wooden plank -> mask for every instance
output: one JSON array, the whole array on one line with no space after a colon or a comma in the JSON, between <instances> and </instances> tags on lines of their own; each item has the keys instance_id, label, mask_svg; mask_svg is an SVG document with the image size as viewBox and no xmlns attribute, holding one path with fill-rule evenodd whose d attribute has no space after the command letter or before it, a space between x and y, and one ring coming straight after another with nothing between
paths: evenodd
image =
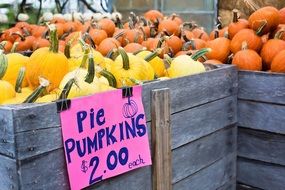
<instances>
[{"instance_id":1,"label":"wooden plank","mask_svg":"<svg viewBox=\"0 0 285 190\"><path fill-rule=\"evenodd\" d=\"M20 161L19 163L21 167L20 174L21 172L21 185L22 189L45 189L64 190L69 189L68 175L67 173L65 160L64 155L64 149L59 149L54 151L32 158Z\"/></svg>"},{"instance_id":2,"label":"wooden plank","mask_svg":"<svg viewBox=\"0 0 285 190\"><path fill-rule=\"evenodd\" d=\"M234 179L229 181L225 184L215 190L236 190L236 178L234 178Z\"/></svg>"},{"instance_id":3,"label":"wooden plank","mask_svg":"<svg viewBox=\"0 0 285 190\"><path fill-rule=\"evenodd\" d=\"M285 134L285 106L272 104L239 100L238 103L238 125L244 127L272 132L276 133Z\"/></svg>"},{"instance_id":4,"label":"wooden plank","mask_svg":"<svg viewBox=\"0 0 285 190\"><path fill-rule=\"evenodd\" d=\"M85 189L86 190L127 190L125 189L134 190L150 190L152 189L151 180L151 167L143 167L124 174L113 178L111 178L105 181L100 182L90 187Z\"/></svg>"},{"instance_id":5,"label":"wooden plank","mask_svg":"<svg viewBox=\"0 0 285 190\"><path fill-rule=\"evenodd\" d=\"M172 139L172 150L178 147L207 135L223 128L226 126L233 124L237 122L237 116L236 96L232 96L212 102L193 108L171 115Z\"/></svg>"},{"instance_id":6,"label":"wooden plank","mask_svg":"<svg viewBox=\"0 0 285 190\"><path fill-rule=\"evenodd\" d=\"M285 104L285 75L283 74L264 72L241 71L240 71L238 75L239 77L239 85L238 98L241 99L250 100L280 104Z\"/></svg>"},{"instance_id":7,"label":"wooden plank","mask_svg":"<svg viewBox=\"0 0 285 190\"><path fill-rule=\"evenodd\" d=\"M171 113L175 113L196 106L220 99L229 96L237 94L237 72L234 66L227 65L220 68L196 75L189 76L173 79L157 82L148 83L143 86L143 93L142 93L145 111L147 120L151 120L150 115L150 94L151 90L165 88L169 88L171 92L170 96L171 98Z\"/></svg>"},{"instance_id":8,"label":"wooden plank","mask_svg":"<svg viewBox=\"0 0 285 190\"><path fill-rule=\"evenodd\" d=\"M239 156L251 159L258 160L271 163L283 165L285 168L285 135L283 135L267 132L243 128L240 127L238 131L238 156Z\"/></svg>"},{"instance_id":9,"label":"wooden plank","mask_svg":"<svg viewBox=\"0 0 285 190\"><path fill-rule=\"evenodd\" d=\"M257 188L243 184L237 183L237 190L263 190L259 188Z\"/></svg>"},{"instance_id":10,"label":"wooden plank","mask_svg":"<svg viewBox=\"0 0 285 190\"><path fill-rule=\"evenodd\" d=\"M236 172L236 153L231 153L233 154L229 154L222 158L218 160L209 166L204 168L196 173L174 184L173 189L178 190L215 190L219 188L229 182L233 182L232 186L235 186Z\"/></svg>"},{"instance_id":11,"label":"wooden plank","mask_svg":"<svg viewBox=\"0 0 285 190\"><path fill-rule=\"evenodd\" d=\"M29 131L18 133L16 134L15 139L17 146L16 148L17 152L17 159L21 160L24 159L31 157L63 147L62 140L61 128L59 127L54 127L56 128L51 128L41 129Z\"/></svg>"},{"instance_id":12,"label":"wooden plank","mask_svg":"<svg viewBox=\"0 0 285 190\"><path fill-rule=\"evenodd\" d=\"M283 166L272 164L254 160L249 160L244 158L238 157L237 168L237 181L244 184L266 190L280 190L284 189L285 185L285 167Z\"/></svg>"},{"instance_id":13,"label":"wooden plank","mask_svg":"<svg viewBox=\"0 0 285 190\"><path fill-rule=\"evenodd\" d=\"M171 139L170 116L170 93L169 89L160 89L158 90L153 90L152 93L151 106L152 104L151 114L152 120L151 125L152 133L151 137L152 141L152 158L153 162L152 171L152 189L159 190L172 190L172 162L171 143Z\"/></svg>"},{"instance_id":14,"label":"wooden plank","mask_svg":"<svg viewBox=\"0 0 285 190\"><path fill-rule=\"evenodd\" d=\"M52 127L60 126L60 123L59 114L57 114L57 110L56 105L55 103L49 103L47 104L33 104L23 105L18 107L14 110L15 132L15 133L19 132L28 131L44 128L48 128Z\"/></svg>"},{"instance_id":15,"label":"wooden plank","mask_svg":"<svg viewBox=\"0 0 285 190\"><path fill-rule=\"evenodd\" d=\"M12 158L15 158L15 151L14 132L13 113L11 109L0 108L0 154L8 156Z\"/></svg>"},{"instance_id":16,"label":"wooden plank","mask_svg":"<svg viewBox=\"0 0 285 190\"><path fill-rule=\"evenodd\" d=\"M15 159L12 159L8 157L1 155L0 156L0 189L3 190L15 190L19 189L18 183L18 179L17 166Z\"/></svg>"},{"instance_id":17,"label":"wooden plank","mask_svg":"<svg viewBox=\"0 0 285 190\"><path fill-rule=\"evenodd\" d=\"M181 180L210 165L225 156L231 153L236 153L236 138L237 132L235 126L230 126L227 128L223 129L204 137L183 146L178 148L173 151L173 178L172 182L175 183Z\"/></svg>"}]
</instances>

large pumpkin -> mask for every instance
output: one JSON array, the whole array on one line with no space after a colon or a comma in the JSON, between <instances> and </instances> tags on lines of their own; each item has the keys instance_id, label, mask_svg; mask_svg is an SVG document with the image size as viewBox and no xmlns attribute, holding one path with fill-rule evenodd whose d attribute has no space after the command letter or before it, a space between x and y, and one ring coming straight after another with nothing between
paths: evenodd
<instances>
[{"instance_id":1,"label":"large pumpkin","mask_svg":"<svg viewBox=\"0 0 285 190\"><path fill-rule=\"evenodd\" d=\"M47 79L50 83L49 87L47 89L48 91L52 91L53 89L58 88L60 83L64 76L68 71L68 61L64 54L58 51L58 43L57 34L55 26L50 26L51 30L50 34L51 44L50 48L40 48L34 52L31 56L29 61L27 65L27 76L28 82L31 88L35 88L40 85L39 84L39 77L43 77Z\"/></svg>"}]
</instances>

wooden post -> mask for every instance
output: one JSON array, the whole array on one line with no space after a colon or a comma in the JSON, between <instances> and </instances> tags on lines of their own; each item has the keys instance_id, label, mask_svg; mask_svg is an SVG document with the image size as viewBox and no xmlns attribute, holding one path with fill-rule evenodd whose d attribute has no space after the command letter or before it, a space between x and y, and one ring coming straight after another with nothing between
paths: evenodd
<instances>
[{"instance_id":1,"label":"wooden post","mask_svg":"<svg viewBox=\"0 0 285 190\"><path fill-rule=\"evenodd\" d=\"M152 171L152 190L172 190L172 163L171 144L171 140L170 117L170 90L167 88L163 88L165 89L153 90L151 93L151 119L152 117L151 125L152 147L153 166Z\"/></svg>"}]
</instances>

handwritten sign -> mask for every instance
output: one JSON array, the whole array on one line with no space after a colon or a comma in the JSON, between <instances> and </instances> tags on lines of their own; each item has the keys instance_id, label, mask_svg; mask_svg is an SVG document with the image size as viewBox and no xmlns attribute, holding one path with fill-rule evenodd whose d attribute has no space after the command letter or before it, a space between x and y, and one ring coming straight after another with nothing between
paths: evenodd
<instances>
[{"instance_id":1,"label":"handwritten sign","mask_svg":"<svg viewBox=\"0 0 285 190\"><path fill-rule=\"evenodd\" d=\"M78 190L100 181L144 166L151 165L151 160L145 115L141 97L142 88L139 86L133 88L133 96L122 99L122 90L117 90L77 99L71 101L71 105L69 109L60 113L66 161L71 189Z\"/></svg>"}]
</instances>

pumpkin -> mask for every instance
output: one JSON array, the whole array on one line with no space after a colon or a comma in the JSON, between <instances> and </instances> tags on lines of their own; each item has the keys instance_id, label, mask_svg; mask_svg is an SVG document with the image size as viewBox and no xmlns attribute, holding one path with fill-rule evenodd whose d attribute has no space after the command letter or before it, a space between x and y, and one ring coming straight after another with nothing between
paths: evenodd
<instances>
[{"instance_id":1,"label":"pumpkin","mask_svg":"<svg viewBox=\"0 0 285 190\"><path fill-rule=\"evenodd\" d=\"M212 49L212 51L207 53L206 55L208 59L215 59L220 61L224 63L227 59L230 53L230 40L224 37L218 37L217 39L211 40L207 42L207 47L211 49ZM218 31L215 32L218 33Z\"/></svg>"},{"instance_id":2,"label":"pumpkin","mask_svg":"<svg viewBox=\"0 0 285 190\"><path fill-rule=\"evenodd\" d=\"M239 10L235 9L233 11L233 18L232 23L229 24L228 29L229 38L232 39L235 35L237 33L241 30L249 27L248 21L244 19L238 19L238 11Z\"/></svg>"},{"instance_id":3,"label":"pumpkin","mask_svg":"<svg viewBox=\"0 0 285 190\"><path fill-rule=\"evenodd\" d=\"M12 84L14 86L15 86L17 77L20 69L21 67L25 67L29 61L29 58L21 54L17 53L10 53L8 54L7 55L8 63L8 67L6 72L3 78L3 80L5 80ZM26 87L28 84L26 79L24 79L23 86L21 87Z\"/></svg>"},{"instance_id":4,"label":"pumpkin","mask_svg":"<svg viewBox=\"0 0 285 190\"><path fill-rule=\"evenodd\" d=\"M209 35L205 32L203 28L199 27L201 28L198 27L196 27L192 30L191 31L194 35L195 38L197 38L201 39L205 41L208 41L209 39Z\"/></svg>"},{"instance_id":5,"label":"pumpkin","mask_svg":"<svg viewBox=\"0 0 285 190\"><path fill-rule=\"evenodd\" d=\"M157 20L161 20L165 17L164 16L160 11L156 10L150 10L145 13L144 14L144 18L145 18L152 22L156 22Z\"/></svg>"},{"instance_id":6,"label":"pumpkin","mask_svg":"<svg viewBox=\"0 0 285 190\"><path fill-rule=\"evenodd\" d=\"M279 52L274 58L271 64L271 71L274 72L278 72L285 73L285 50L283 50Z\"/></svg>"},{"instance_id":7,"label":"pumpkin","mask_svg":"<svg viewBox=\"0 0 285 190\"><path fill-rule=\"evenodd\" d=\"M173 54L175 54L181 50L183 45L183 44L180 38L176 36L170 36L170 37L166 39L166 43L171 50L172 50Z\"/></svg>"},{"instance_id":8,"label":"pumpkin","mask_svg":"<svg viewBox=\"0 0 285 190\"><path fill-rule=\"evenodd\" d=\"M280 24L285 24L285 7L279 10L280 21Z\"/></svg>"},{"instance_id":9,"label":"pumpkin","mask_svg":"<svg viewBox=\"0 0 285 190\"><path fill-rule=\"evenodd\" d=\"M248 48L256 51L259 52L262 46L262 41L260 35L259 37L260 33L255 31L251 29L242 29L235 35L231 41L230 45L230 49L232 53L236 53L240 50L242 49L242 44L245 40L246 41ZM260 32L262 30L261 28Z\"/></svg>"},{"instance_id":10,"label":"pumpkin","mask_svg":"<svg viewBox=\"0 0 285 190\"><path fill-rule=\"evenodd\" d=\"M89 32L90 35L92 39L97 46L105 39L109 36L107 34L104 30L98 29L94 28L96 29L91 29Z\"/></svg>"},{"instance_id":11,"label":"pumpkin","mask_svg":"<svg viewBox=\"0 0 285 190\"><path fill-rule=\"evenodd\" d=\"M43 77L50 81L50 84L47 89L49 93L49 91L51 91L56 88L59 87L60 82L64 76L68 71L68 60L63 53L59 52L58 49L58 42L56 30L55 26L50 25L50 36L51 44L50 48L45 47L37 49L31 56L29 62L28 62L26 67L27 71L27 76L28 82L30 87L34 89L38 86L39 86L39 82L38 78Z\"/></svg>"},{"instance_id":12,"label":"pumpkin","mask_svg":"<svg viewBox=\"0 0 285 190\"><path fill-rule=\"evenodd\" d=\"M266 25L265 26L261 32L261 34L265 34L269 32L273 31L276 29L280 22L280 18L279 11L275 8L271 6L267 6L259 9L252 13L248 19L250 28L256 31L258 31L261 25L263 25L263 22L266 21Z\"/></svg>"},{"instance_id":13,"label":"pumpkin","mask_svg":"<svg viewBox=\"0 0 285 190\"><path fill-rule=\"evenodd\" d=\"M3 41L0 43L1 49L3 49L5 53L7 53L11 52L11 51L13 44L9 41Z\"/></svg>"},{"instance_id":14,"label":"pumpkin","mask_svg":"<svg viewBox=\"0 0 285 190\"><path fill-rule=\"evenodd\" d=\"M147 51L143 51L139 52L136 56L137 56L143 59L148 62L152 67L154 71L156 76L159 77L160 77L164 76L165 70L165 66L163 60L157 56L159 55L161 50L159 49L157 49L153 52Z\"/></svg>"},{"instance_id":15,"label":"pumpkin","mask_svg":"<svg viewBox=\"0 0 285 190\"><path fill-rule=\"evenodd\" d=\"M126 53L124 49L120 47L119 46L118 50L120 54L115 60L111 67L111 73L115 76L117 83L117 87L120 88L124 86L131 86L135 85L135 84L132 79L139 80L146 80L148 77L148 71L145 65L141 60L142 59L130 53Z\"/></svg>"},{"instance_id":16,"label":"pumpkin","mask_svg":"<svg viewBox=\"0 0 285 190\"><path fill-rule=\"evenodd\" d=\"M10 99L16 96L16 93L14 89L13 85L6 81L2 80L3 75L4 76L8 66L8 61L6 55L4 55L3 50L0 50L0 93L0 104L1 104L6 100Z\"/></svg>"},{"instance_id":17,"label":"pumpkin","mask_svg":"<svg viewBox=\"0 0 285 190\"><path fill-rule=\"evenodd\" d=\"M32 50L34 51L39 48L45 47L49 47L50 46L50 42L46 39L40 38L36 38L38 39L35 39L32 46Z\"/></svg>"},{"instance_id":18,"label":"pumpkin","mask_svg":"<svg viewBox=\"0 0 285 190\"><path fill-rule=\"evenodd\" d=\"M220 61L215 59L209 59L204 62L206 64L222 64L224 63Z\"/></svg>"},{"instance_id":19,"label":"pumpkin","mask_svg":"<svg viewBox=\"0 0 285 190\"><path fill-rule=\"evenodd\" d=\"M247 70L260 71L262 68L262 60L261 58L256 51L249 49L248 49L246 41L244 41L242 45L242 50L238 51L234 56L232 62L232 64L236 65L238 69L243 70Z\"/></svg>"},{"instance_id":20,"label":"pumpkin","mask_svg":"<svg viewBox=\"0 0 285 190\"><path fill-rule=\"evenodd\" d=\"M115 31L115 26L114 22L110 19L106 18L101 19L98 23L98 26L107 33L108 37L111 37Z\"/></svg>"},{"instance_id":21,"label":"pumpkin","mask_svg":"<svg viewBox=\"0 0 285 190\"><path fill-rule=\"evenodd\" d=\"M276 34L275 38L273 39L268 40L263 46L261 50L260 54L262 58L264 63L265 63L267 68L270 68L271 64L271 63L273 59L280 51L285 50L285 41L279 39L283 35L284 31L282 31L282 30L277 33Z\"/></svg>"},{"instance_id":22,"label":"pumpkin","mask_svg":"<svg viewBox=\"0 0 285 190\"><path fill-rule=\"evenodd\" d=\"M144 47L140 44L136 43L130 43L128 44L127 44L124 48L127 53L132 53L139 52L137 51L143 50Z\"/></svg>"},{"instance_id":23,"label":"pumpkin","mask_svg":"<svg viewBox=\"0 0 285 190\"><path fill-rule=\"evenodd\" d=\"M206 71L206 70L203 64L198 61L195 60L199 59L197 58L203 55L207 52L211 50L206 48L198 51L195 55L191 56L185 55L181 55L177 57L176 57L171 61L170 66L167 70L166 73L167 76L171 78L181 77L196 74L201 73Z\"/></svg>"},{"instance_id":24,"label":"pumpkin","mask_svg":"<svg viewBox=\"0 0 285 190\"><path fill-rule=\"evenodd\" d=\"M158 32L163 32L164 30L170 35L175 34L173 35L179 36L180 34L180 26L174 21L170 19L166 19L161 21L160 22L158 26Z\"/></svg>"},{"instance_id":25,"label":"pumpkin","mask_svg":"<svg viewBox=\"0 0 285 190\"><path fill-rule=\"evenodd\" d=\"M103 56L106 56L109 52L115 48L117 48L121 46L120 42L114 38L107 38L103 40L99 45L97 49Z\"/></svg>"},{"instance_id":26,"label":"pumpkin","mask_svg":"<svg viewBox=\"0 0 285 190\"><path fill-rule=\"evenodd\" d=\"M24 51L32 49L34 41L35 41L35 37L31 36L27 36L27 37L24 36L19 33L13 33L13 35L15 35L20 36L14 41L19 43L18 44L16 47L16 51Z\"/></svg>"}]
</instances>

